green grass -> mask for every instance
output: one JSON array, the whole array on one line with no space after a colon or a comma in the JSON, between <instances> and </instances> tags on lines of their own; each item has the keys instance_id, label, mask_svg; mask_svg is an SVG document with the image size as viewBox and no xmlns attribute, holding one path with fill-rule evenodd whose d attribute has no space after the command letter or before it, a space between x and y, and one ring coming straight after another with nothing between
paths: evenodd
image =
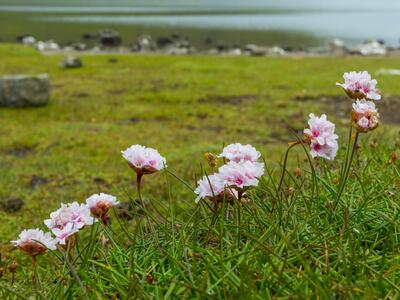
<instances>
[{"instance_id":1,"label":"green grass","mask_svg":"<svg viewBox=\"0 0 400 300\"><path fill-rule=\"evenodd\" d=\"M203 203L196 207L193 193L173 177L165 173L145 177L143 194L153 204L149 212L154 219L156 231L149 234L145 221L138 216L128 223L114 219L112 226L113 234L98 224L80 235L75 268L92 298L229 298L234 299L245 298L379 298L394 299L399 296L400 269L399 234L399 180L398 163L387 165L389 154L399 148L398 124L383 124L373 132L361 137L361 149L338 209L332 214L331 203L336 192L339 165L344 159L347 123L333 101L344 93L334 85L346 70L367 70L374 74L379 68L400 68L400 60L393 58L320 58L186 57L111 55L82 56L84 68L66 71L59 67L62 55L43 56L28 48L4 44L0 48L0 74L49 73L52 87L50 104L44 107L25 109L0 108L0 199L21 198L27 203L21 211L13 214L1 212L0 242L3 266L16 259L19 263L15 285L10 287L11 274L6 272L0 283L4 297L35 295L35 286L31 284L29 260L8 245L23 228L44 227L43 220L63 202L84 201L91 193L104 192L114 194L122 201L135 199L134 177L119 153L132 144L143 144L158 149L167 159L169 170L195 187L195 178L200 177L204 151L218 153L224 144L235 142L251 143L263 153L270 176L264 178L259 189L251 193L252 203L241 208L241 237L237 235L236 218L225 220L225 209L235 215L237 207L222 207L218 214L212 214ZM337 124L341 148L338 159L332 163L316 162L319 195L311 196L309 168L301 149L290 156L290 167L298 163L304 169L300 180L288 175L285 187L295 187L294 195L279 196L274 189L280 172L278 167L287 144L294 139L288 128L303 130L310 112L325 113ZM59 266L56 258L48 254L39 259L39 273L43 287L40 293L45 299L67 299L82 296L79 286L66 266ZM378 76L379 86L385 97L398 95L398 79L394 76ZM30 183L35 175L47 180L36 186ZM114 239L102 246L102 236ZM271 202L276 201L276 209L271 213ZM108 61L112 57L119 59L115 64ZM323 103L320 98L334 99ZM95 247L84 248L87 242ZM148 274L155 278L152 284Z\"/></svg>"}]
</instances>

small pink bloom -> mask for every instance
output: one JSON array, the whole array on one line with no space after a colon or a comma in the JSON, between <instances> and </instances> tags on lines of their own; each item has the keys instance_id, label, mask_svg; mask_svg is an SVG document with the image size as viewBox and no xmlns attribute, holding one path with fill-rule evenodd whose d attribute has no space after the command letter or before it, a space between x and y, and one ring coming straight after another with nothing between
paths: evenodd
<instances>
[{"instance_id":1,"label":"small pink bloom","mask_svg":"<svg viewBox=\"0 0 400 300\"><path fill-rule=\"evenodd\" d=\"M95 217L99 218L104 222L102 223L106 223L107 219L107 215L110 209L114 206L119 204L119 203L114 196L102 193L98 194L94 194L88 198L87 197L86 203L89 208L91 212Z\"/></svg>"},{"instance_id":2,"label":"small pink bloom","mask_svg":"<svg viewBox=\"0 0 400 300\"><path fill-rule=\"evenodd\" d=\"M198 195L194 202L198 203L200 199L207 199L219 201L219 202L224 201L224 195L228 202L231 198L233 192L237 198L237 192L230 189L226 187L223 178L217 173L209 176L205 176L200 180L198 181L198 185L194 192Z\"/></svg>"},{"instance_id":3,"label":"small pink bloom","mask_svg":"<svg viewBox=\"0 0 400 300\"><path fill-rule=\"evenodd\" d=\"M50 214L50 218L44 221L45 225L51 230L55 228L62 229L68 224L71 223L78 229L80 229L86 225L92 225L94 220L95 219L91 216L89 208L84 204L79 204L76 202L66 204L62 204L60 208L56 211Z\"/></svg>"},{"instance_id":4,"label":"small pink bloom","mask_svg":"<svg viewBox=\"0 0 400 300\"><path fill-rule=\"evenodd\" d=\"M225 147L219 157L223 157L231 161L237 162L238 163L244 161L248 161L255 162L260 158L261 154L252 146L248 144L247 145L243 145L239 143L234 143L236 144L231 144Z\"/></svg>"},{"instance_id":5,"label":"small pink bloom","mask_svg":"<svg viewBox=\"0 0 400 300\"><path fill-rule=\"evenodd\" d=\"M358 131L362 132L366 132L370 131L374 129L378 126L379 122L379 114L374 103L372 101L360 100L357 99L355 103L353 103L352 118L354 126Z\"/></svg>"},{"instance_id":6,"label":"small pink bloom","mask_svg":"<svg viewBox=\"0 0 400 300\"><path fill-rule=\"evenodd\" d=\"M310 145L310 153L313 158L318 157L322 157L331 160L337 155L338 145L337 141L338 137L335 133L335 126L332 122L328 121L326 115L324 114L317 118L314 114L309 114L310 119L308 120L309 128L304 129L304 133L306 138Z\"/></svg>"},{"instance_id":7,"label":"small pink bloom","mask_svg":"<svg viewBox=\"0 0 400 300\"><path fill-rule=\"evenodd\" d=\"M72 236L80 230L72 223L68 223L62 228L56 228L56 227L52 229L52 233L56 236L57 241L62 245L65 245L68 238Z\"/></svg>"},{"instance_id":8,"label":"small pink bloom","mask_svg":"<svg viewBox=\"0 0 400 300\"><path fill-rule=\"evenodd\" d=\"M247 188L258 185L258 178L264 174L264 166L262 163L246 161L239 163L232 161L231 160L228 164L224 165L219 168L219 174L223 180L225 185L229 187L241 190Z\"/></svg>"},{"instance_id":9,"label":"small pink bloom","mask_svg":"<svg viewBox=\"0 0 400 300\"><path fill-rule=\"evenodd\" d=\"M371 75L366 71L361 72L354 72L344 73L343 77L344 79L344 83L336 83L336 85L341 86L351 98L355 99L362 98L373 100L380 100L381 96L376 88L377 82L376 80L371 78Z\"/></svg>"},{"instance_id":10,"label":"small pink bloom","mask_svg":"<svg viewBox=\"0 0 400 300\"><path fill-rule=\"evenodd\" d=\"M24 252L31 256L35 256L39 255L43 253L48 249L52 250L56 250L57 240L53 239L50 233L45 233L41 230L37 229L31 229L27 230L23 230L19 235L19 239L11 242L16 245Z\"/></svg>"},{"instance_id":11,"label":"small pink bloom","mask_svg":"<svg viewBox=\"0 0 400 300\"><path fill-rule=\"evenodd\" d=\"M162 169L167 167L165 158L160 155L158 151L152 148L147 147L139 145L134 145L124 150L126 151L121 151L123 156L128 162L129 166L135 170L139 174L150 174L158 171Z\"/></svg>"}]
</instances>

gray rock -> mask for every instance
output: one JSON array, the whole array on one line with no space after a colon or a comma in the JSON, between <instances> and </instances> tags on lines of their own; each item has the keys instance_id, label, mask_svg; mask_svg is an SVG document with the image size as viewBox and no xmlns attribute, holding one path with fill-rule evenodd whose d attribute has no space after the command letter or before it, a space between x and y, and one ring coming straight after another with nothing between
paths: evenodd
<instances>
[{"instance_id":1,"label":"gray rock","mask_svg":"<svg viewBox=\"0 0 400 300\"><path fill-rule=\"evenodd\" d=\"M256 56L264 56L268 53L269 49L266 47L264 47L252 44L248 44L247 46L246 44L244 51L245 55Z\"/></svg>"},{"instance_id":2,"label":"gray rock","mask_svg":"<svg viewBox=\"0 0 400 300\"><path fill-rule=\"evenodd\" d=\"M170 55L186 55L192 52L187 48L183 48L172 46L171 47L167 47L164 52L165 54Z\"/></svg>"},{"instance_id":3,"label":"gray rock","mask_svg":"<svg viewBox=\"0 0 400 300\"><path fill-rule=\"evenodd\" d=\"M66 59L62 61L61 66L61 67L66 68L79 68L83 66L82 61L78 58L70 56L66 58Z\"/></svg>"},{"instance_id":4,"label":"gray rock","mask_svg":"<svg viewBox=\"0 0 400 300\"><path fill-rule=\"evenodd\" d=\"M110 29L103 29L98 32L99 40L100 44L104 47L117 47L121 45L122 41L121 36L120 38L120 33L114 30Z\"/></svg>"},{"instance_id":5,"label":"gray rock","mask_svg":"<svg viewBox=\"0 0 400 300\"><path fill-rule=\"evenodd\" d=\"M37 75L38 76L20 75L6 76L0 77L0 106L13 107L25 107L45 105L49 102L49 80L47 74Z\"/></svg>"},{"instance_id":6,"label":"gray rock","mask_svg":"<svg viewBox=\"0 0 400 300\"><path fill-rule=\"evenodd\" d=\"M336 55L345 55L349 53L349 51L346 47L344 42L341 40L339 39L335 39L329 42L329 50L331 54Z\"/></svg>"},{"instance_id":7,"label":"gray rock","mask_svg":"<svg viewBox=\"0 0 400 300\"><path fill-rule=\"evenodd\" d=\"M137 52L148 52L153 51L157 49L157 46L151 36L147 35L143 35L139 37L138 37L132 47L132 51Z\"/></svg>"},{"instance_id":8,"label":"gray rock","mask_svg":"<svg viewBox=\"0 0 400 300\"><path fill-rule=\"evenodd\" d=\"M47 41L40 41L35 44L35 46L38 50L43 52L44 51L56 51L60 50L60 46L55 42L51 40Z\"/></svg>"}]
</instances>

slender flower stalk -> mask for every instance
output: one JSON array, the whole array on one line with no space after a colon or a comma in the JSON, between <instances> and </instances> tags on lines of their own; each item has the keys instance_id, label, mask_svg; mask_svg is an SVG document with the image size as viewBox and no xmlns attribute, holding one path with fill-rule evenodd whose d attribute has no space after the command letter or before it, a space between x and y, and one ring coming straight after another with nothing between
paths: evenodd
<instances>
[{"instance_id":1,"label":"slender flower stalk","mask_svg":"<svg viewBox=\"0 0 400 300\"><path fill-rule=\"evenodd\" d=\"M134 145L121 152L123 157L127 160L128 164L136 173L136 184L139 200L141 201L144 211L145 209L144 202L142 198L141 191L141 187L142 179L143 175L152 174L158 171L167 167L165 158L160 155L158 151L152 148L147 147L139 145Z\"/></svg>"},{"instance_id":2,"label":"slender flower stalk","mask_svg":"<svg viewBox=\"0 0 400 300\"><path fill-rule=\"evenodd\" d=\"M347 181L350 173L351 168L354 155L356 151L357 143L359 136L359 132L358 130L355 134L353 143L351 145L351 139L348 145L348 151L346 156L345 165L341 178L339 186L339 189L336 195L335 200L333 207L333 211L335 211L342 195Z\"/></svg>"},{"instance_id":3,"label":"slender flower stalk","mask_svg":"<svg viewBox=\"0 0 400 300\"><path fill-rule=\"evenodd\" d=\"M288 147L285 153L284 159L282 167L282 172L279 183L278 187L278 191L280 191L282 186L284 177L286 172L286 167L288 159L288 156L291 149L302 142L298 141L297 142L293 142L289 143Z\"/></svg>"},{"instance_id":4,"label":"slender flower stalk","mask_svg":"<svg viewBox=\"0 0 400 300\"><path fill-rule=\"evenodd\" d=\"M278 186L278 191L280 191L282 187L284 177L286 173L286 167L289 153L292 148L297 145L304 143L310 145L310 154L312 158L320 157L329 160L333 160L337 154L338 148L338 143L337 141L338 137L335 133L335 124L327 120L327 116L324 114L318 117L313 114L309 114L308 128L304 129L304 138L302 141L298 141L290 143L284 157L283 168L281 177Z\"/></svg>"}]
</instances>

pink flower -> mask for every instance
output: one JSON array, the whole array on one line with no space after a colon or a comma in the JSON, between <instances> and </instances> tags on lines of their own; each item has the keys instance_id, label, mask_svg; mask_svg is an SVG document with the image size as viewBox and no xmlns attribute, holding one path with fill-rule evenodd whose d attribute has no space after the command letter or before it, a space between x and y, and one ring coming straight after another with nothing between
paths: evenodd
<instances>
[{"instance_id":1,"label":"pink flower","mask_svg":"<svg viewBox=\"0 0 400 300\"><path fill-rule=\"evenodd\" d=\"M72 236L80 230L72 223L68 223L62 228L61 229L56 227L52 229L52 233L56 236L57 241L62 245L65 245L68 238Z\"/></svg>"},{"instance_id":2,"label":"pink flower","mask_svg":"<svg viewBox=\"0 0 400 300\"><path fill-rule=\"evenodd\" d=\"M232 200L233 193L237 198L237 192L227 188L222 177L217 173L209 176L205 176L200 180L198 181L198 185L194 192L198 195L194 202L198 203L202 199L208 199L213 200L219 202L223 202L224 200L228 201Z\"/></svg>"},{"instance_id":3,"label":"pink flower","mask_svg":"<svg viewBox=\"0 0 400 300\"><path fill-rule=\"evenodd\" d=\"M366 71L361 72L354 72L344 73L343 77L345 82L343 84L337 83L335 84L341 87L345 90L349 97L356 99L360 99L364 98L372 100L380 100L381 96L376 88L377 82L376 80L371 78L371 75Z\"/></svg>"},{"instance_id":4,"label":"pink flower","mask_svg":"<svg viewBox=\"0 0 400 300\"><path fill-rule=\"evenodd\" d=\"M309 115L310 118L308 122L309 128L304 129L304 133L307 141L310 145L310 153L313 158L318 157L322 157L331 160L337 155L338 145L337 141L338 137L334 132L335 130L335 126L332 122L328 121L326 115L324 114L317 118L313 113Z\"/></svg>"},{"instance_id":5,"label":"pink flower","mask_svg":"<svg viewBox=\"0 0 400 300\"><path fill-rule=\"evenodd\" d=\"M247 145L243 145L239 143L234 143L236 144L231 144L225 147L219 157L223 157L231 161L237 162L248 161L255 162L260 158L261 154L252 146L248 144Z\"/></svg>"},{"instance_id":6,"label":"pink flower","mask_svg":"<svg viewBox=\"0 0 400 300\"><path fill-rule=\"evenodd\" d=\"M10 242L16 245L24 252L32 256L36 256L42 254L48 249L52 250L56 250L57 240L53 239L50 233L45 233L41 230L37 229L31 229L27 230L23 230L20 234L18 239Z\"/></svg>"},{"instance_id":7,"label":"pink flower","mask_svg":"<svg viewBox=\"0 0 400 300\"><path fill-rule=\"evenodd\" d=\"M354 127L361 132L366 132L370 131L374 129L378 126L379 122L379 115L375 105L372 101L360 100L357 99L355 103L353 103L352 118Z\"/></svg>"},{"instance_id":8,"label":"pink flower","mask_svg":"<svg viewBox=\"0 0 400 300\"><path fill-rule=\"evenodd\" d=\"M139 174L150 174L158 171L162 169L167 167L165 158L161 156L157 150L143 146L139 145L134 145L124 150L126 151L121 151L123 156L128 162L129 166L135 170Z\"/></svg>"},{"instance_id":9,"label":"pink flower","mask_svg":"<svg viewBox=\"0 0 400 300\"><path fill-rule=\"evenodd\" d=\"M107 215L112 206L118 205L119 203L114 196L102 193L98 194L94 194L88 198L87 197L86 203L89 208L91 212L95 217L100 218L103 222L105 225L107 222Z\"/></svg>"},{"instance_id":10,"label":"pink flower","mask_svg":"<svg viewBox=\"0 0 400 300\"><path fill-rule=\"evenodd\" d=\"M79 204L75 202L67 204L61 204L61 208L54 212L50 214L50 219L45 220L44 222L47 227L52 230L53 228L63 229L67 224L72 223L76 229L80 229L86 225L92 225L95 219L91 216L89 208L84 204Z\"/></svg>"},{"instance_id":11,"label":"pink flower","mask_svg":"<svg viewBox=\"0 0 400 300\"><path fill-rule=\"evenodd\" d=\"M261 163L246 161L239 163L232 161L231 160L228 164L224 165L219 168L219 174L222 178L226 186L240 190L254 186L258 186L258 178L264 174L264 165Z\"/></svg>"}]
</instances>

